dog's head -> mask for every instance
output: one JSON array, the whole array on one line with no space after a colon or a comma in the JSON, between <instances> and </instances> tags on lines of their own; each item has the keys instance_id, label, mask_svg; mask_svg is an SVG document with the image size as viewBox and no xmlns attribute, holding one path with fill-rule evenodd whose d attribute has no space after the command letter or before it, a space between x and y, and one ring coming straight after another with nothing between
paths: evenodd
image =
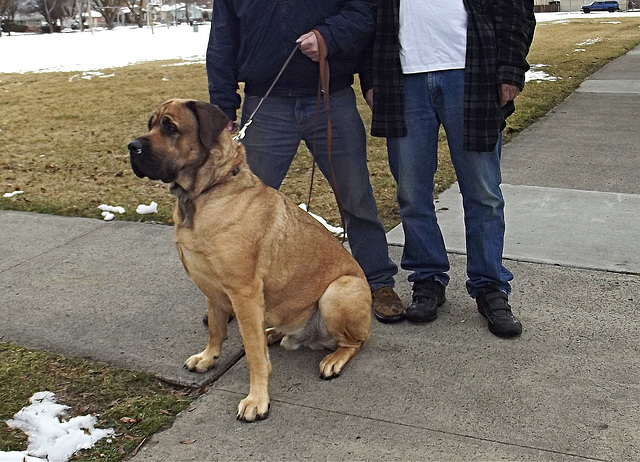
<instances>
[{"instance_id":1,"label":"dog's head","mask_svg":"<svg viewBox=\"0 0 640 462\"><path fill-rule=\"evenodd\" d=\"M153 180L160 180L166 183L181 182L194 183L198 171L208 160L213 148L230 120L218 107L203 101L173 99L162 103L150 118L148 124L149 133L131 141L128 145L132 170L140 178L147 177Z\"/></svg>"}]
</instances>

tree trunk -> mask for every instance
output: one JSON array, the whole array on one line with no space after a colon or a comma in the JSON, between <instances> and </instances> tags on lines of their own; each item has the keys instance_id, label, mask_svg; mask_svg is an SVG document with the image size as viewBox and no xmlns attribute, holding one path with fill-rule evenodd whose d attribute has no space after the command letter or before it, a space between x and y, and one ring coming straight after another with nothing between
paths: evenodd
<instances>
[{"instance_id":1,"label":"tree trunk","mask_svg":"<svg viewBox=\"0 0 640 462\"><path fill-rule=\"evenodd\" d=\"M54 32L54 27L52 23L52 20L51 15L49 10L46 6L46 0L45 3L46 18L49 28L51 34L55 33Z\"/></svg>"}]
</instances>

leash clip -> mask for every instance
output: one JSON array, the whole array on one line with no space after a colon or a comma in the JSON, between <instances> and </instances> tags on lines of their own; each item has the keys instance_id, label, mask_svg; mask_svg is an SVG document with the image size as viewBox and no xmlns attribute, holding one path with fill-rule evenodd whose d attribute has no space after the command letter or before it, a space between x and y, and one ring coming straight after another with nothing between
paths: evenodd
<instances>
[{"instance_id":1,"label":"leash clip","mask_svg":"<svg viewBox=\"0 0 640 462\"><path fill-rule=\"evenodd\" d=\"M234 141L239 141L243 139L245 137L245 133L248 126L252 123L253 119L249 119L238 132L237 134L233 136Z\"/></svg>"}]
</instances>

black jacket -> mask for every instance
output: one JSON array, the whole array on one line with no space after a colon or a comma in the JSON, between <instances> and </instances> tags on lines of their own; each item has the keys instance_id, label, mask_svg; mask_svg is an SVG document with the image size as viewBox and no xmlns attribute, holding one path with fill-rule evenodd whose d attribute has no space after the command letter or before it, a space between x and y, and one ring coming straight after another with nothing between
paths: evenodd
<instances>
[{"instance_id":1,"label":"black jacket","mask_svg":"<svg viewBox=\"0 0 640 462\"><path fill-rule=\"evenodd\" d=\"M327 46L330 69L330 91L337 91L351 85L359 57L373 35L375 24L375 0L215 0L206 61L210 102L219 106L233 121L240 104L240 96L237 91L239 82L245 82L244 93L254 96L264 96L292 50L298 37L316 28L324 38ZM318 93L318 64L297 51L272 91L271 95L288 96L312 96Z\"/></svg>"}]
</instances>

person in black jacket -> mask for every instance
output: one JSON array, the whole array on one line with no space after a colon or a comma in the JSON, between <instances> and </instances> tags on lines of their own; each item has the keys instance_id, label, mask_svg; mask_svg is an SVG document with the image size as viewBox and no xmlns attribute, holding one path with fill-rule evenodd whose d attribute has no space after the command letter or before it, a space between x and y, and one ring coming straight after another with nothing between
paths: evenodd
<instances>
[{"instance_id":1,"label":"person in black jacket","mask_svg":"<svg viewBox=\"0 0 640 462\"><path fill-rule=\"evenodd\" d=\"M437 222L433 198L434 177L437 167L439 127L444 127L463 202L467 253L467 291L476 300L479 311L488 321L489 330L497 336L512 337L521 334L522 324L513 314L508 299L512 275L502 264L504 233L504 201L501 191L500 159L505 118L515 110L513 100L524 87L525 73L529 68L526 58L532 41L535 24L532 0L378 0L377 26L372 48L371 61L365 94L373 112L371 135L386 137L391 170L398 185L398 200L405 238L402 267L410 272L409 281L413 283L413 297L405 318L417 322L427 322L436 319L438 309L445 301L445 288L449 282L449 264L443 238Z\"/></svg>"},{"instance_id":2,"label":"person in black jacket","mask_svg":"<svg viewBox=\"0 0 640 462\"><path fill-rule=\"evenodd\" d=\"M233 122L242 103L241 125L245 124L271 86L296 44L300 46L255 115L242 140L251 169L264 183L276 189L281 186L302 139L313 153L320 169L336 192L342 203L346 231L352 253L364 271L372 291L374 316L382 322L395 322L404 318L404 307L393 288L397 267L389 257L385 230L379 219L367 167L366 134L357 106L352 85L360 56L373 35L375 23L375 2L371 0L215 0L206 63L210 103L218 105ZM332 125L332 152L331 161L335 178L334 184L327 153L327 122L323 107L316 118L320 50L313 28L324 38L330 70L330 113ZM244 82L244 99L239 95L239 82Z\"/></svg>"}]
</instances>

